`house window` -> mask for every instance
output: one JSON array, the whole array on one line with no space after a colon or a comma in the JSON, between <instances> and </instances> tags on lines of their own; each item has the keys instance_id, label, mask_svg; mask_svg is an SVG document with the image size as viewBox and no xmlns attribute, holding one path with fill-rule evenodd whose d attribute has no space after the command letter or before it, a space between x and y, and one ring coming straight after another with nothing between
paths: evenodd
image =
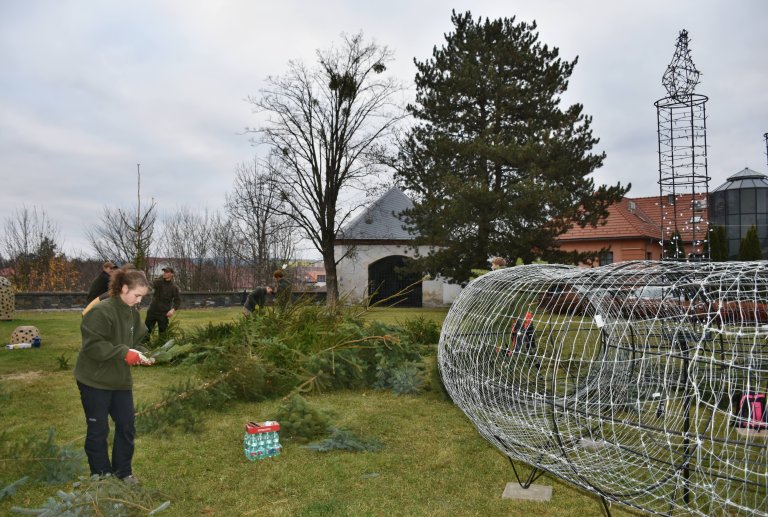
<instances>
[{"instance_id":1,"label":"house window","mask_svg":"<svg viewBox=\"0 0 768 517\"><path fill-rule=\"evenodd\" d=\"M601 266L605 265L612 264L614 260L613 253L612 251L609 251L602 253L599 258L599 263Z\"/></svg>"},{"instance_id":2,"label":"house window","mask_svg":"<svg viewBox=\"0 0 768 517\"><path fill-rule=\"evenodd\" d=\"M692 223L700 223L702 220L702 216L692 216L689 222Z\"/></svg>"},{"instance_id":3,"label":"house window","mask_svg":"<svg viewBox=\"0 0 768 517\"><path fill-rule=\"evenodd\" d=\"M317 275L317 282L325 282L326 280L326 275Z\"/></svg>"}]
</instances>

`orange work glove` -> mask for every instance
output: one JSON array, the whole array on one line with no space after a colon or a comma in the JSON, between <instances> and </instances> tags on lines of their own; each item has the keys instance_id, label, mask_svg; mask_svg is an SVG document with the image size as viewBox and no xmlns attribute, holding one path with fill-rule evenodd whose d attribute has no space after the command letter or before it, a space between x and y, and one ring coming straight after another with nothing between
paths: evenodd
<instances>
[{"instance_id":1,"label":"orange work glove","mask_svg":"<svg viewBox=\"0 0 768 517\"><path fill-rule=\"evenodd\" d=\"M142 353L134 349L130 349L126 355L124 359L125 359L126 363L132 366L140 364L142 360Z\"/></svg>"}]
</instances>

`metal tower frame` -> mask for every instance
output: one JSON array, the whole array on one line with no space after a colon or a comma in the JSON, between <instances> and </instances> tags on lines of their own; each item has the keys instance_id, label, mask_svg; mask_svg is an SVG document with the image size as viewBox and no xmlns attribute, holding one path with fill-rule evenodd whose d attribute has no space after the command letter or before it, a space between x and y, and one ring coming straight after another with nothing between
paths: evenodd
<instances>
[{"instance_id":1,"label":"metal tower frame","mask_svg":"<svg viewBox=\"0 0 768 517\"><path fill-rule=\"evenodd\" d=\"M689 40L687 30L682 30L678 36L675 53L661 81L669 95L653 103L657 108L660 208L662 259L709 258L708 245L708 219L704 210L707 204L709 179L707 165L706 118L707 97L694 92L699 80L700 73L693 63L688 46ZM683 244L686 240L691 243L690 252L685 256Z\"/></svg>"}]
</instances>

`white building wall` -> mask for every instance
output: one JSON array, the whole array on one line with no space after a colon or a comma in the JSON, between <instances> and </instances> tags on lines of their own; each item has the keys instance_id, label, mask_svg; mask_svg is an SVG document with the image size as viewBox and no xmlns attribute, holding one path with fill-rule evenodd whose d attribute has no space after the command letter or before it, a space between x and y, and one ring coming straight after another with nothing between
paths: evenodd
<instances>
[{"instance_id":1,"label":"white building wall","mask_svg":"<svg viewBox=\"0 0 768 517\"><path fill-rule=\"evenodd\" d=\"M368 267L373 263L383 258L394 255L413 258L415 254L414 248L406 244L367 245L363 244L353 245L351 255L341 260L337 267L337 273L340 297L351 303L360 302L368 296ZM445 279L438 278L433 280L427 280L422 283L422 302L424 307L437 307L450 305L461 290L460 286L448 283ZM335 252L337 257L348 251L351 246L335 245ZM421 246L417 249L420 255L426 255L429 251L429 246Z\"/></svg>"},{"instance_id":2,"label":"white building wall","mask_svg":"<svg viewBox=\"0 0 768 517\"><path fill-rule=\"evenodd\" d=\"M441 281L443 285L443 306L451 305L459 295L463 288L458 284L450 283L444 279L439 281Z\"/></svg>"}]
</instances>

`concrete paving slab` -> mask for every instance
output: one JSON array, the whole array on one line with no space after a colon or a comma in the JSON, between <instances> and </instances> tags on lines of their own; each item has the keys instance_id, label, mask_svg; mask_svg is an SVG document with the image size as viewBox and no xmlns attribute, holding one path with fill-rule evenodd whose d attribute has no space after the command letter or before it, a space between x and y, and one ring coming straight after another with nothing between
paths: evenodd
<instances>
[{"instance_id":1,"label":"concrete paving slab","mask_svg":"<svg viewBox=\"0 0 768 517\"><path fill-rule=\"evenodd\" d=\"M508 482L503 492L502 499L528 500L545 502L551 500L552 492L552 486L538 485L534 484L525 489L522 488L518 482Z\"/></svg>"}]
</instances>

